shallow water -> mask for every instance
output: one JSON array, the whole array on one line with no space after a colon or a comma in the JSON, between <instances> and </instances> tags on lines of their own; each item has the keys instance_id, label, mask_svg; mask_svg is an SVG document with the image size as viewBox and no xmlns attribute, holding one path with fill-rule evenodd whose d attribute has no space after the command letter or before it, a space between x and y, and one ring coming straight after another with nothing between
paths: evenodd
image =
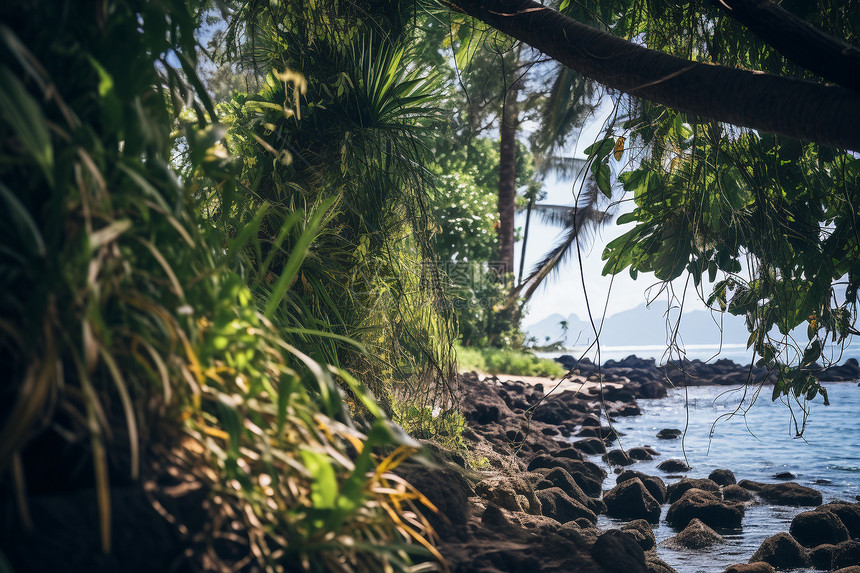
<instances>
[{"instance_id":1,"label":"shallow water","mask_svg":"<svg viewBox=\"0 0 860 573\"><path fill-rule=\"evenodd\" d=\"M796 403L790 411L786 404L770 400L771 387L765 387L752 407L747 410L753 397L751 392L727 391L725 387L702 387L671 390L667 399L639 400L642 416L618 419L613 425L622 435L620 444L626 448L649 444L663 454L652 461L634 463L630 469L661 476L668 484L677 481L655 467L667 458L685 458L692 469L684 475L694 478L705 477L716 468L730 468L738 478L771 483L780 482L771 476L787 471L797 475L794 481L821 491L825 502L838 499L855 501L860 493L860 389L855 382L826 384L831 404L825 407L820 396L808 405L809 414L802 439L795 437L797 427L802 424L802 411ZM764 539L781 531L787 531L794 516L807 508L756 505L747 508L741 531L724 532L725 543L700 551L679 551L658 547L658 554L680 573L709 573L723 571L729 564L747 562ZM658 440L655 433L664 428L687 429L683 440ZM661 522L654 530L658 543L676 533L664 521L668 505L664 505ZM621 522L600 515L599 525L604 529L621 526ZM608 489L615 486L615 475L610 474L603 488ZM603 464L596 455L591 460Z\"/></svg>"}]
</instances>

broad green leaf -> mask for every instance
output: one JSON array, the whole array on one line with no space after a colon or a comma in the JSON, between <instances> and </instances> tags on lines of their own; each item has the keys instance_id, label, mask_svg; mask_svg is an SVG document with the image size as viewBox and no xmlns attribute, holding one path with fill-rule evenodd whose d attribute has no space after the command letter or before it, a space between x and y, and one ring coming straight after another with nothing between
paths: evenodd
<instances>
[{"instance_id":1,"label":"broad green leaf","mask_svg":"<svg viewBox=\"0 0 860 573\"><path fill-rule=\"evenodd\" d=\"M336 474L328 456L323 453L306 448L300 450L302 460L312 479L311 484L311 500L315 509L335 509L339 492Z\"/></svg>"}]
</instances>

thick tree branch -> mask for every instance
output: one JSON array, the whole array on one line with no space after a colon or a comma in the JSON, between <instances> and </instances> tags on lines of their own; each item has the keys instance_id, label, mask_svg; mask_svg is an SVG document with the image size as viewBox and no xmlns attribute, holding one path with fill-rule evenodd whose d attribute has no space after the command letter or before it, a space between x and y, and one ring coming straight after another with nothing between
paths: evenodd
<instances>
[{"instance_id":1,"label":"thick tree branch","mask_svg":"<svg viewBox=\"0 0 860 573\"><path fill-rule=\"evenodd\" d=\"M640 46L582 24L531 0L444 0L453 8L479 19L499 30L530 45L563 64L608 87L682 111L728 123L835 147L860 150L860 94L839 86L826 86L803 80L689 61Z\"/></svg>"},{"instance_id":2,"label":"thick tree branch","mask_svg":"<svg viewBox=\"0 0 860 573\"><path fill-rule=\"evenodd\" d=\"M717 6L790 60L820 77L856 91L860 91L860 49L859 49L823 32L802 19L792 14L770 0L712 0Z\"/></svg>"}]
</instances>

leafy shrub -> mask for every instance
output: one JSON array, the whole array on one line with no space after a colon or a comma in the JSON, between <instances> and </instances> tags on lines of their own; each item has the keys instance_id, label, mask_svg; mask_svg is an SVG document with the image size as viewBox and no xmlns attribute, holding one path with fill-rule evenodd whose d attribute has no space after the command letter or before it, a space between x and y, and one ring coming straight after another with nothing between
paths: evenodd
<instances>
[{"instance_id":1,"label":"leafy shrub","mask_svg":"<svg viewBox=\"0 0 860 573\"><path fill-rule=\"evenodd\" d=\"M509 349L457 347L458 366L461 371L476 370L494 374L504 374L526 376L540 376L558 378L566 374L564 369L557 361L539 358L527 352Z\"/></svg>"}]
</instances>

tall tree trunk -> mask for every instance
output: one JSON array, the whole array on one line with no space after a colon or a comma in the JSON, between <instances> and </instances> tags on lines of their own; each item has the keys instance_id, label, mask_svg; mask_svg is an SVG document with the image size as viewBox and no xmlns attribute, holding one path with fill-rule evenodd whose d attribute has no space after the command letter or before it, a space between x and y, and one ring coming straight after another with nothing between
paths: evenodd
<instances>
[{"instance_id":1,"label":"tall tree trunk","mask_svg":"<svg viewBox=\"0 0 860 573\"><path fill-rule=\"evenodd\" d=\"M498 234L499 240L497 262L499 273L514 273L514 220L516 208L516 164L517 160L516 135L519 125L519 105L517 100L521 87L520 79L515 79L508 89L504 100L500 130L500 160L498 198L499 226ZM519 72L515 69L514 74Z\"/></svg>"},{"instance_id":2,"label":"tall tree trunk","mask_svg":"<svg viewBox=\"0 0 860 573\"><path fill-rule=\"evenodd\" d=\"M580 23L532 0L443 0L451 7L481 20L493 27L532 46L563 64L609 87L679 110L715 120L830 146L860 150L860 94L840 86L828 86L798 79L690 61L643 47Z\"/></svg>"}]
</instances>

